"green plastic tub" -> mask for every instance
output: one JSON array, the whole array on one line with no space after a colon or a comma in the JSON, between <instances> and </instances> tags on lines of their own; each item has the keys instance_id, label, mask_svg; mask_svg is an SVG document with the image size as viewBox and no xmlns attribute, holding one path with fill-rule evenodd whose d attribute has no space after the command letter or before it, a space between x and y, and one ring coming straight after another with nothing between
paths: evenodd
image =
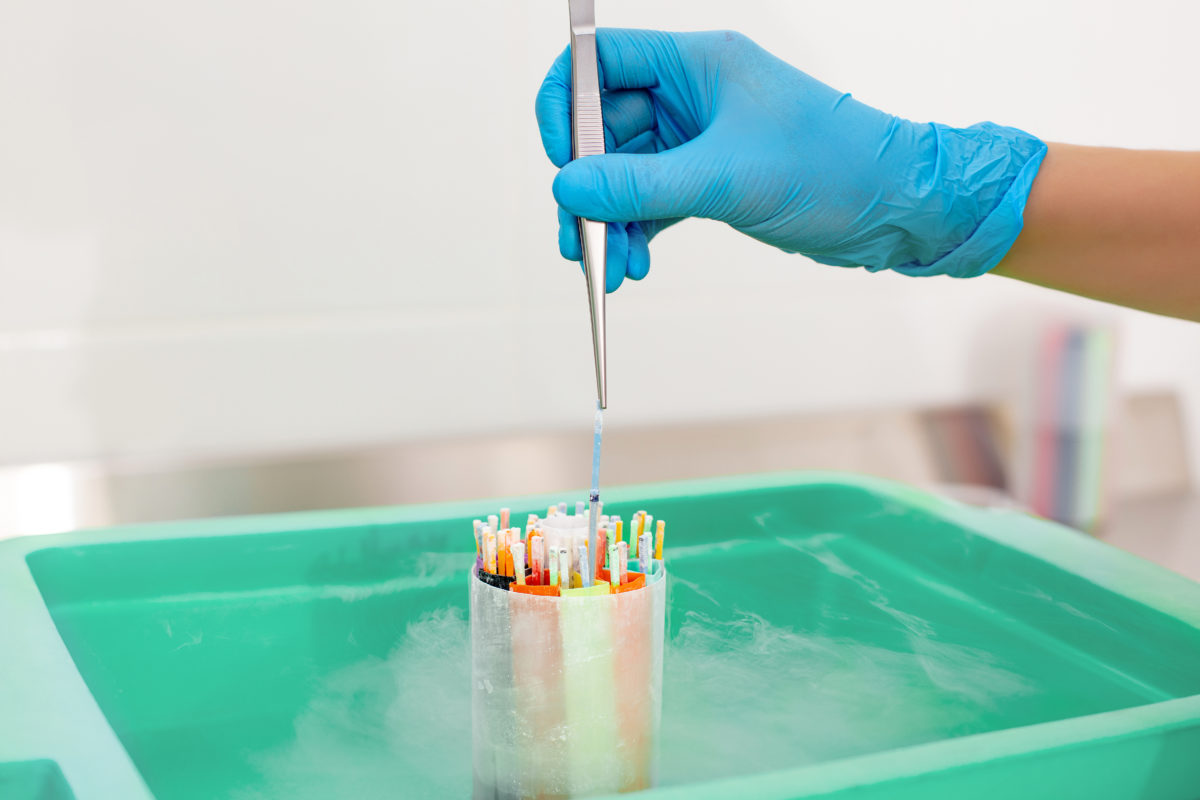
<instances>
[{"instance_id":1,"label":"green plastic tub","mask_svg":"<svg viewBox=\"0 0 1200 800\"><path fill-rule=\"evenodd\" d=\"M619 489L606 493L606 508L624 516L641 507L668 521L666 556L671 577L658 783L646 798L1194 798L1200 796L1200 586L1078 533L1009 511L974 509L883 481L828 474L786 474ZM10 800L467 797L471 786L470 703L465 571L473 558L470 520L508 504L519 519L559 498L539 497L433 506L312 513L141 526L0 542L0 797Z\"/></svg>"}]
</instances>

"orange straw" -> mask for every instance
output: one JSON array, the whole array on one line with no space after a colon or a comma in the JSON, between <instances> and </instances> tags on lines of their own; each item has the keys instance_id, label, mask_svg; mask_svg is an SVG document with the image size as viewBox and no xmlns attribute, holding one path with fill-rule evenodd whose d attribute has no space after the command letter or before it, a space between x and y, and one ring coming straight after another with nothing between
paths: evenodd
<instances>
[{"instance_id":1,"label":"orange straw","mask_svg":"<svg viewBox=\"0 0 1200 800\"><path fill-rule=\"evenodd\" d=\"M558 586L540 585L535 585L527 584L523 585L517 584L511 584L510 590L518 593L545 596L560 596L560 590Z\"/></svg>"}]
</instances>

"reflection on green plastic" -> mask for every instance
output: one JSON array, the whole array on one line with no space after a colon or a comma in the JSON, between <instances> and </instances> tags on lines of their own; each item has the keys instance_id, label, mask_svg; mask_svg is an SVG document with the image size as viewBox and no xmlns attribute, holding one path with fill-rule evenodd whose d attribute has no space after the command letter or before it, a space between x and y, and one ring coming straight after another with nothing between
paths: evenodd
<instances>
[{"instance_id":1,"label":"reflection on green plastic","mask_svg":"<svg viewBox=\"0 0 1200 800\"><path fill-rule=\"evenodd\" d=\"M671 572L659 787L647 798L932 798L1047 797L1190 798L1200 789L1200 586L1070 531L1014 513L966 508L895 484L847 476L785 475L630 488L607 493L605 509L623 515L644 507L672 524L666 555ZM163 799L469 796L471 784L466 601L463 577L473 545L469 521L497 502L432 507L367 510L187 523L18 540L0 547L0 646L0 695L16 709L0 726L0 763L57 760L79 800L120 796ZM515 516L545 508L551 498L505 499ZM79 680L54 634L55 626L83 680ZM10 634L24 644L5 651Z\"/></svg>"}]
</instances>

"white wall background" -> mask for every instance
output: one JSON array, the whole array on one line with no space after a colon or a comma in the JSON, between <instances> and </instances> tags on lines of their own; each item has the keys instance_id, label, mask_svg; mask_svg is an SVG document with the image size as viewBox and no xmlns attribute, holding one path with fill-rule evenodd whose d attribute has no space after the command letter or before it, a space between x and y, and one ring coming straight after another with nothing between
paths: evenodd
<instances>
[{"instance_id":1,"label":"white wall background","mask_svg":"<svg viewBox=\"0 0 1200 800\"><path fill-rule=\"evenodd\" d=\"M189 455L339 446L506 429L591 425L592 379L584 287L578 270L557 257L550 167L540 150L531 104L546 67L566 41L564 0L453 3L394 0L215 0L198 4L155 0L5 0L0 6L0 463L98 456ZM624 288L610 301L610 425L820 410L953 402L989 392L988 368L971 360L983 343L1043 315L1093 312L1099 305L993 277L973 281L921 280L821 267L741 238L718 224L689 222L656 240L651 278ZM990 3L598 0L601 24L679 29L734 28L831 84L896 114L963 124L989 119L1075 143L1192 149L1199 145L1200 5L1179 0ZM1200 325L1113 310L1123 336L1118 375L1126 389L1176 388L1190 410L1200 406ZM1200 420L1192 418L1193 453L1200 453Z\"/></svg>"}]
</instances>

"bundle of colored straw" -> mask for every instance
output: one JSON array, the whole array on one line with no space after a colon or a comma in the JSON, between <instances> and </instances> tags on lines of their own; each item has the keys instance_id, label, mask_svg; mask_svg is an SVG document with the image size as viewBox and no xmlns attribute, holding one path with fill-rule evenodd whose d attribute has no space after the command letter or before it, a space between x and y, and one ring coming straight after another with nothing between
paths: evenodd
<instances>
[{"instance_id":1,"label":"bundle of colored straw","mask_svg":"<svg viewBox=\"0 0 1200 800\"><path fill-rule=\"evenodd\" d=\"M483 582L500 589L549 596L565 595L577 590L589 590L588 594L604 594L641 588L656 561L661 563L666 521L659 520L655 529L653 516L641 510L633 514L625 542L626 530L620 517L600 514L597 527L596 546L593 554L589 534L591 527L590 510L580 501L569 515L566 502L550 507L544 520L533 513L528 516L525 529L510 526L511 511L506 508L484 520L474 519L476 551L475 573ZM641 572L629 569L631 559Z\"/></svg>"},{"instance_id":2,"label":"bundle of colored straw","mask_svg":"<svg viewBox=\"0 0 1200 800\"><path fill-rule=\"evenodd\" d=\"M590 553L588 512L580 505L572 515L562 504L540 519L530 515L525 533L507 524L508 510L477 524L477 560L469 578L472 638L474 790L475 798L566 798L647 788L653 784L653 757L660 712L666 576L662 558L662 521L651 535L652 516L639 512L631 522L632 553L620 518L602 517L595 557Z\"/></svg>"}]
</instances>

